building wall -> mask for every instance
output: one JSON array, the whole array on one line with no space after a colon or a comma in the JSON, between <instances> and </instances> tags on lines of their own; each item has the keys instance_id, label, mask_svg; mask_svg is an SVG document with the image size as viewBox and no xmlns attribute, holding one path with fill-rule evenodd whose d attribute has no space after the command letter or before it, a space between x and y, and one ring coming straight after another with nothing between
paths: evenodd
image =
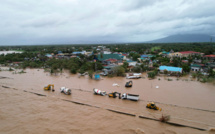
<instances>
[{"instance_id":1,"label":"building wall","mask_svg":"<svg viewBox=\"0 0 215 134\"><path fill-rule=\"evenodd\" d=\"M171 53L170 52L169 57L182 57L182 54L178 52L174 52L176 53Z\"/></svg>"},{"instance_id":2,"label":"building wall","mask_svg":"<svg viewBox=\"0 0 215 134\"><path fill-rule=\"evenodd\" d=\"M191 71L193 71L198 72L196 71L200 71L202 70L198 67L191 67Z\"/></svg>"}]
</instances>

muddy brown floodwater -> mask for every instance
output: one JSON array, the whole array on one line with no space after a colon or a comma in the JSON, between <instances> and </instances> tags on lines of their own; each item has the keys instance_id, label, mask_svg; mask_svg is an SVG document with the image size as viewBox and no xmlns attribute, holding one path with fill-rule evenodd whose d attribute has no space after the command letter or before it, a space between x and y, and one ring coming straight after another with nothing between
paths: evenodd
<instances>
[{"instance_id":1,"label":"muddy brown floodwater","mask_svg":"<svg viewBox=\"0 0 215 134\"><path fill-rule=\"evenodd\" d=\"M177 81L175 77L172 77L173 81L167 81L165 77L158 77L161 79L148 80L147 78L133 79L133 87L129 88L125 88L125 83L130 80L122 77L107 78L103 76L101 80L94 80L90 79L86 76L79 77L78 75L72 75L65 71L61 74L55 75L50 74L41 69L25 69L26 73L21 74L5 71L0 71L0 133L69 133L80 134L85 133L89 134L102 133L107 134L112 133L127 134L134 133L161 134L176 133L180 134L187 133L193 133L197 134L204 133L215 133L207 130L215 127L215 86L211 84L206 84L195 81L185 80L186 78L181 78ZM110 98L106 96L93 95L93 88L98 88L108 93L115 91L122 93L130 93L140 95L140 100L136 102L135 101L123 100L116 98ZM160 118L162 114L171 116L169 122L182 125L181 127L156 121ZM149 101L155 101L162 111L156 111L144 108ZM63 86L68 87L73 90L70 96L61 94L59 88ZM48 91L44 91L43 87L48 84L55 84L55 92ZM117 83L119 87L114 87L112 83ZM148 119L139 118L139 116L147 117ZM16 70L18 73L20 70Z\"/></svg>"}]
</instances>

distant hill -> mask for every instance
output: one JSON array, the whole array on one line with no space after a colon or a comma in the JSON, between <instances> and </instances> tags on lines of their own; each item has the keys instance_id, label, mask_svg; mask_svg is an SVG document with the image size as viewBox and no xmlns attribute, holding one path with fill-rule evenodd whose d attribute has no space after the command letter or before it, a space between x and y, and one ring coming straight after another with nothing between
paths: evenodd
<instances>
[{"instance_id":1,"label":"distant hill","mask_svg":"<svg viewBox=\"0 0 215 134\"><path fill-rule=\"evenodd\" d=\"M209 42L211 41L211 37L213 36L202 34L177 34L179 35L174 35L159 39L151 41L147 41L150 43L183 43L188 42L186 43L193 42ZM215 42L214 36L213 38L213 42Z\"/></svg>"}]
</instances>

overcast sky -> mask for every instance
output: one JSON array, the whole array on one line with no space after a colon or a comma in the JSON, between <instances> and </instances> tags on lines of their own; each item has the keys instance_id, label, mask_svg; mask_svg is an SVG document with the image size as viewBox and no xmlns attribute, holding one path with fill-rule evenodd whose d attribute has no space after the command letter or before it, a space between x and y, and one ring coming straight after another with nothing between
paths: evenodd
<instances>
[{"instance_id":1,"label":"overcast sky","mask_svg":"<svg viewBox=\"0 0 215 134\"><path fill-rule=\"evenodd\" d=\"M21 45L44 44L58 44L89 43L106 43L113 42L111 43L124 42L139 42L153 40L171 35L189 33L215 35L215 0L1 0L0 9L0 45Z\"/></svg>"}]
</instances>

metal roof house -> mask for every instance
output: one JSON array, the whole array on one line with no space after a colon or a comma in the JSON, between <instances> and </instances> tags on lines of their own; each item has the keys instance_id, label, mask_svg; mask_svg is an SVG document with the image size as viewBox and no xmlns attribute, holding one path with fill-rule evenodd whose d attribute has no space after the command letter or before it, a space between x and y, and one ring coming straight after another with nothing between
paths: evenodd
<instances>
[{"instance_id":1,"label":"metal roof house","mask_svg":"<svg viewBox=\"0 0 215 134\"><path fill-rule=\"evenodd\" d=\"M162 73L165 69L166 70L170 72L177 72L182 73L182 68L169 66L160 66L159 69Z\"/></svg>"},{"instance_id":2,"label":"metal roof house","mask_svg":"<svg viewBox=\"0 0 215 134\"><path fill-rule=\"evenodd\" d=\"M203 68L206 66L203 64L191 64L190 68L191 66L191 71L203 71Z\"/></svg>"},{"instance_id":3,"label":"metal roof house","mask_svg":"<svg viewBox=\"0 0 215 134\"><path fill-rule=\"evenodd\" d=\"M112 63L117 64L121 62L122 62L122 58L117 54L98 54L97 57L98 57L98 61L101 61L102 63L103 64L108 65Z\"/></svg>"}]
</instances>

